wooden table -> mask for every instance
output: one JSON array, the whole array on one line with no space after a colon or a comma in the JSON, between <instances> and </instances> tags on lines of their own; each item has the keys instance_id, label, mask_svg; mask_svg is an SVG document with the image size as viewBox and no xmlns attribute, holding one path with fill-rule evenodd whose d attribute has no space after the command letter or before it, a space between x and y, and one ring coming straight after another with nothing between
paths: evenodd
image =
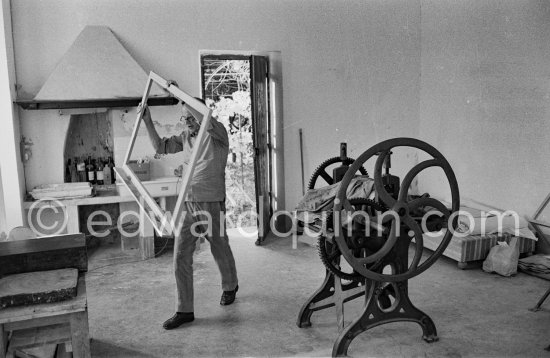
<instances>
[{"instance_id":1,"label":"wooden table","mask_svg":"<svg viewBox=\"0 0 550 358\"><path fill-rule=\"evenodd\" d=\"M58 334L64 330L59 328L56 335L45 336L37 334L36 341L24 346L28 348L44 344L48 344L70 342L72 346L73 358L87 358L91 357L88 321L87 302L85 276L81 274L78 281L77 296L69 300L54 303L40 304L0 309L0 358L5 358L8 347L8 343L7 336L9 331L14 331L13 336L14 338L18 332L24 333L24 330L39 329L45 329L48 327L55 327L66 328L66 335Z\"/></svg>"},{"instance_id":2,"label":"wooden table","mask_svg":"<svg viewBox=\"0 0 550 358\"><path fill-rule=\"evenodd\" d=\"M92 197L52 200L28 201L24 202L24 209L28 212L25 216L27 220L34 216L36 211L43 207L61 209L67 217L66 227L64 231L69 234L74 234L82 232L79 220L79 207L91 205L117 204L121 204L121 210L129 210L130 205L136 204L140 219L139 238L139 243L142 259L146 259L154 257L154 229L141 208L137 206L136 200L122 184L117 184L117 191L120 195L104 195ZM160 205L163 210L166 210L166 199L177 195L178 189L181 184L178 177L170 177L166 178L160 178L144 182L144 184L152 196L159 199Z\"/></svg>"}]
</instances>

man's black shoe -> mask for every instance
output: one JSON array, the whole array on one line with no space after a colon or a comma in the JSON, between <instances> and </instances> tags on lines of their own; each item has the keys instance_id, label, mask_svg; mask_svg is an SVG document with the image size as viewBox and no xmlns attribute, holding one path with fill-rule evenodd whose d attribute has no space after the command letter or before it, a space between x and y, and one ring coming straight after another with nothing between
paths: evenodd
<instances>
[{"instance_id":1,"label":"man's black shoe","mask_svg":"<svg viewBox=\"0 0 550 358\"><path fill-rule=\"evenodd\" d=\"M170 330L176 328L185 323L192 322L194 319L194 313L192 312L176 312L174 315L163 323L163 328L167 330Z\"/></svg>"},{"instance_id":2,"label":"man's black shoe","mask_svg":"<svg viewBox=\"0 0 550 358\"><path fill-rule=\"evenodd\" d=\"M220 305L228 305L232 304L235 300L236 294L238 290L239 286L237 285L235 289L231 291L223 291L222 297L221 298Z\"/></svg>"}]
</instances>

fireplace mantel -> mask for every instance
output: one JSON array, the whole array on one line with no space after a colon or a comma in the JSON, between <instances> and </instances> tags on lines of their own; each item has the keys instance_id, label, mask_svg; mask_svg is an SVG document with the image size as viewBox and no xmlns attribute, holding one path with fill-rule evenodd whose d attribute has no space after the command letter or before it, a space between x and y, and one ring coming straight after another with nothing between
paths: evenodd
<instances>
[{"instance_id":1,"label":"fireplace mantel","mask_svg":"<svg viewBox=\"0 0 550 358\"><path fill-rule=\"evenodd\" d=\"M134 97L130 98L97 99L81 100L19 100L15 101L16 104L27 110L67 109L82 108L113 108L136 107L139 105L142 99L141 97ZM174 105L178 103L177 99L173 97L150 97L147 102L148 106L161 106Z\"/></svg>"}]
</instances>

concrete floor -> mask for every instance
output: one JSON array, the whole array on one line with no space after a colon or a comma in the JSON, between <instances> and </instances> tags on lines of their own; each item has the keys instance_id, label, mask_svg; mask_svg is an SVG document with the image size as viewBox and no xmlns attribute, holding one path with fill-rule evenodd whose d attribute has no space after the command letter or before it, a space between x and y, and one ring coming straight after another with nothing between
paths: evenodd
<instances>
[{"instance_id":1,"label":"concrete floor","mask_svg":"<svg viewBox=\"0 0 550 358\"><path fill-rule=\"evenodd\" d=\"M223 307L218 304L221 292L219 275L207 244L195 256L195 322L172 331L164 331L161 323L173 314L174 300L174 286L171 251L153 259L135 262L135 257L122 254L118 247L102 248L90 254L90 268L87 279L92 357L248 357L330 356L337 335L336 318L333 308L313 313L312 327L301 329L296 326L296 319L301 306L323 281L325 271L314 248L302 242L293 250L290 238L268 238L263 246L254 246L254 240L231 235L231 244L236 258L240 287L235 304ZM357 357L550 357L550 352L543 349L550 344L550 299L538 313L528 311L548 288L550 282L521 273L511 278L485 273L480 269L461 271L453 261L443 258L424 273L408 282L412 303L432 317L436 325L440 341L429 344L421 340L422 330L418 324L409 322L393 323L377 327L358 336L349 347L349 355ZM362 302L360 298L346 304L346 324L360 312Z\"/></svg>"}]
</instances>

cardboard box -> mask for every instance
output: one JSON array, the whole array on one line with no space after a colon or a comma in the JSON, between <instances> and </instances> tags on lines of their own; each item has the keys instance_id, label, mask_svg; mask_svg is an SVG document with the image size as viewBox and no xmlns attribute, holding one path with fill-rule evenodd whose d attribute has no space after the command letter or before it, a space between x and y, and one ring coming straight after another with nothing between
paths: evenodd
<instances>
[{"instance_id":1,"label":"cardboard box","mask_svg":"<svg viewBox=\"0 0 550 358\"><path fill-rule=\"evenodd\" d=\"M150 163L147 162L139 163L136 161L129 161L128 165L139 179L142 181L149 181L151 177L150 167Z\"/></svg>"}]
</instances>

